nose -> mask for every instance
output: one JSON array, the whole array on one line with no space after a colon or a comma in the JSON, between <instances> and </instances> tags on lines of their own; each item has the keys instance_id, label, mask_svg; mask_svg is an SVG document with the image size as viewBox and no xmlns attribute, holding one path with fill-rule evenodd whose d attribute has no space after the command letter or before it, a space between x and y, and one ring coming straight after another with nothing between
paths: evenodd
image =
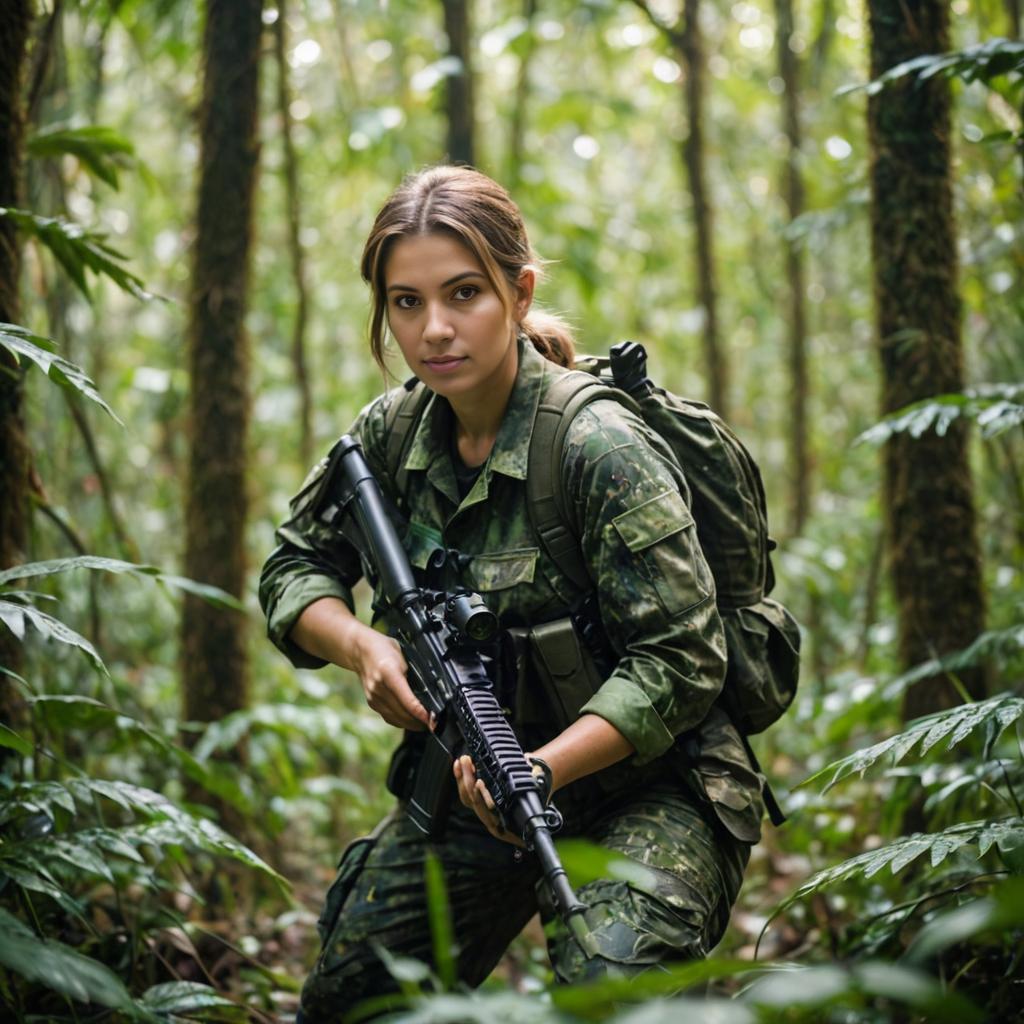
<instances>
[{"instance_id":1,"label":"nose","mask_svg":"<svg viewBox=\"0 0 1024 1024\"><path fill-rule=\"evenodd\" d=\"M424 340L434 344L443 343L451 340L454 336L454 330L443 303L433 302L427 304L423 333Z\"/></svg>"}]
</instances>

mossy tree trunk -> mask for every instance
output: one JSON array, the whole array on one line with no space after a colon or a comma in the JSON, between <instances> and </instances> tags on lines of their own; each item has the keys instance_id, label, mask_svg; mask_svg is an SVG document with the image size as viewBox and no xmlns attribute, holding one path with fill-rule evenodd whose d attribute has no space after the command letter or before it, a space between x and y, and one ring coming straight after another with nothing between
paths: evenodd
<instances>
[{"instance_id":1,"label":"mossy tree trunk","mask_svg":"<svg viewBox=\"0 0 1024 1024\"><path fill-rule=\"evenodd\" d=\"M801 534L808 516L810 504L810 463L807 408L809 398L805 296L805 273L802 242L788 238L785 242L789 306L790 430L789 452L790 470L790 531L795 535ZM782 113L783 128L787 141L787 152L782 189L790 225L804 213L804 187L801 160L802 137L799 104L799 62L791 44L794 31L793 0L775 0L779 75L783 82Z\"/></svg>"},{"instance_id":2,"label":"mossy tree trunk","mask_svg":"<svg viewBox=\"0 0 1024 1024\"><path fill-rule=\"evenodd\" d=\"M29 453L24 419L23 375L14 357L0 347L0 570L24 560L27 534L28 507ZM22 98L28 36L31 22L31 4L26 0L10 0L0 18L0 207L18 207L21 202L21 159L24 119ZM18 323L20 316L19 289L20 267L20 249L13 222L0 217L0 322ZM21 663L20 644L6 628L0 626L0 666L16 671ZM18 699L8 676L0 676L0 720L9 722L17 720Z\"/></svg>"},{"instance_id":3,"label":"mossy tree trunk","mask_svg":"<svg viewBox=\"0 0 1024 1024\"><path fill-rule=\"evenodd\" d=\"M204 75L200 121L200 158L197 225L191 286L188 355L190 378L190 452L187 490L185 571L191 578L214 584L241 598L245 579L244 539L247 514L246 450L249 409L249 356L244 324L247 300L255 186L258 166L258 76L261 36L261 0L209 0L203 44ZM219 610L194 597L185 598L182 647L185 718L212 722L246 705L248 694L244 617L236 612Z\"/></svg>"},{"instance_id":4,"label":"mossy tree trunk","mask_svg":"<svg viewBox=\"0 0 1024 1024\"><path fill-rule=\"evenodd\" d=\"M448 74L446 81L446 107L448 123L447 146L447 158L454 163L475 165L475 136L472 61L471 56L471 26L468 0L442 0L444 13L444 25L448 40L448 54L458 60L461 66L457 72Z\"/></svg>"},{"instance_id":5,"label":"mossy tree trunk","mask_svg":"<svg viewBox=\"0 0 1024 1024\"><path fill-rule=\"evenodd\" d=\"M960 391L964 385L955 229L952 205L950 135L950 85L938 75L926 82L906 77L870 99L868 116L871 157L871 210L877 343L883 372L883 413L938 394ZM984 599L966 426L959 420L941 438L933 430L918 439L899 433L887 444L884 456L885 503L891 570L898 607L900 656L905 667L968 645L984 627ZM940 0L869 0L872 78L902 61L949 49L948 6ZM906 694L904 712L907 719L956 704L962 699L946 677L934 677L917 684ZM973 696L984 695L984 674L979 670L960 677Z\"/></svg>"}]
</instances>

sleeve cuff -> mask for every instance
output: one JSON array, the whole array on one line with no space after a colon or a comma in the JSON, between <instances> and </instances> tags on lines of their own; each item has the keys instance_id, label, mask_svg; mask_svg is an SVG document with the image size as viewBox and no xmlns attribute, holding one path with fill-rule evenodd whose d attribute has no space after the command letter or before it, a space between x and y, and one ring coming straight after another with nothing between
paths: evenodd
<instances>
[{"instance_id":1,"label":"sleeve cuff","mask_svg":"<svg viewBox=\"0 0 1024 1024\"><path fill-rule=\"evenodd\" d=\"M652 705L643 689L630 680L623 677L612 675L580 710L580 714L595 714L605 719L623 734L636 750L631 762L638 767L666 752L675 741L675 736Z\"/></svg>"},{"instance_id":2,"label":"sleeve cuff","mask_svg":"<svg viewBox=\"0 0 1024 1024\"><path fill-rule=\"evenodd\" d=\"M351 609L354 605L351 590L334 578L316 575L298 577L290 582L278 596L272 612L268 618L268 637L280 649L296 668L320 668L328 662L309 653L289 639L288 635L298 618L309 605L324 597L335 597L343 601Z\"/></svg>"}]
</instances>

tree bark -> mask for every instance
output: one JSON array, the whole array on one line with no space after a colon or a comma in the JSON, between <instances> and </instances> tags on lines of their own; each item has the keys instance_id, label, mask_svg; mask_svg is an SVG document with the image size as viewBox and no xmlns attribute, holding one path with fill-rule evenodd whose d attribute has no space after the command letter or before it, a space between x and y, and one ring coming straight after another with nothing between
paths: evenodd
<instances>
[{"instance_id":1,"label":"tree bark","mask_svg":"<svg viewBox=\"0 0 1024 1024\"><path fill-rule=\"evenodd\" d=\"M468 0L442 0L444 13L444 25L448 40L448 53L460 62L460 70L446 77L446 106L448 122L447 147L447 158L454 163L475 165L475 139L472 62L471 57L471 30Z\"/></svg>"},{"instance_id":2,"label":"tree bark","mask_svg":"<svg viewBox=\"0 0 1024 1024\"><path fill-rule=\"evenodd\" d=\"M299 398L300 424L300 459L304 467L313 463L313 405L305 338L309 303L309 293L304 253L301 241L301 208L298 181L298 162L293 137L293 125L290 109L290 93L287 62L285 58L287 6L286 0L278 0L278 17L273 26L275 57L277 76L277 97L284 155L283 165L286 197L288 242L296 295L296 307L292 333L291 356Z\"/></svg>"},{"instance_id":3,"label":"tree bark","mask_svg":"<svg viewBox=\"0 0 1024 1024\"><path fill-rule=\"evenodd\" d=\"M0 570L24 560L29 506L29 453L24 416L23 373L14 357L0 347L0 521ZM21 201L21 170L24 121L22 90L31 17L31 4L26 0L14 0L4 5L4 13L0 20L0 207L18 207ZM20 316L19 288L20 270L20 249L13 222L0 217L0 322L17 323ZM0 627L0 666L16 672L21 664L21 645L5 627ZM15 721L18 702L12 681L6 676L0 676L0 719L7 722Z\"/></svg>"},{"instance_id":4,"label":"tree bark","mask_svg":"<svg viewBox=\"0 0 1024 1024\"><path fill-rule=\"evenodd\" d=\"M724 418L728 418L729 370L726 352L720 343L713 238L713 215L707 178L704 133L704 100L706 69L703 38L700 23L700 0L685 0L682 15L673 25L662 20L647 0L632 0L668 40L684 69L683 100L688 132L681 146L681 154L692 202L695 237L695 258L697 274L697 297L703 316L702 343L707 381L708 403Z\"/></svg>"},{"instance_id":5,"label":"tree bark","mask_svg":"<svg viewBox=\"0 0 1024 1024\"><path fill-rule=\"evenodd\" d=\"M688 128L687 135L682 144L682 155L687 175L693 205L699 302L704 316L702 338L706 371L708 375L708 401L713 409L727 420L729 411L729 372L726 355L720 342L713 237L713 215L706 169L706 148L704 134L704 103L706 64L700 20L700 0L685 0L682 31L678 38L678 49L685 68L684 97Z\"/></svg>"},{"instance_id":6,"label":"tree bark","mask_svg":"<svg viewBox=\"0 0 1024 1024\"><path fill-rule=\"evenodd\" d=\"M527 119L526 114L530 89L530 67L535 48L534 26L539 0L523 0L523 17L526 23L526 47L520 60L516 84L515 97L509 131L508 181L514 188L521 180L521 176Z\"/></svg>"},{"instance_id":7,"label":"tree bark","mask_svg":"<svg viewBox=\"0 0 1024 1024\"><path fill-rule=\"evenodd\" d=\"M246 448L249 413L249 351L244 328L259 147L257 131L258 81L261 35L261 0L209 0L203 43L203 91L200 118L200 168L197 221L191 289L188 358L190 374L190 448L186 508L185 572L192 578L215 585L241 598L245 579L244 537L247 513ZM186 596L182 632L184 715L187 720L214 721L247 704L248 679L243 616Z\"/></svg>"},{"instance_id":8,"label":"tree bark","mask_svg":"<svg viewBox=\"0 0 1024 1024\"><path fill-rule=\"evenodd\" d=\"M804 263L801 245L795 238L785 241L789 307L790 422L790 474L791 482L790 529L793 535L801 534L809 513L810 497L810 466L807 411L808 393ZM804 212L804 188L801 165L801 149L802 141L799 106L799 70L797 58L790 45L794 27L792 0L776 0L776 29L780 76L784 86L782 101L783 128L787 143L783 191L790 225Z\"/></svg>"},{"instance_id":9,"label":"tree bark","mask_svg":"<svg viewBox=\"0 0 1024 1024\"><path fill-rule=\"evenodd\" d=\"M964 380L955 228L952 203L950 137L950 89L948 81L938 75L926 81L906 77L868 100L876 334L883 375L884 414L933 395L963 390ZM932 430L918 439L899 433L887 444L884 456L884 493L892 577L898 606L900 656L906 667L967 646L983 630L985 609L966 424L960 419L941 438ZM949 49L948 6L941 0L870 0L871 74L874 79L899 62ZM908 719L961 702L954 684L940 675L919 683L906 694L903 712ZM972 696L979 697L986 691L983 671L964 672L960 680Z\"/></svg>"}]
</instances>

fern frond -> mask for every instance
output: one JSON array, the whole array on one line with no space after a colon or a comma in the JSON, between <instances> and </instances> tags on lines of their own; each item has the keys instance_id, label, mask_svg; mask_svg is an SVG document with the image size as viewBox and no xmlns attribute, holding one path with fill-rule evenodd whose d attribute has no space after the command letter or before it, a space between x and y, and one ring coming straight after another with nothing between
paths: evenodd
<instances>
[{"instance_id":1,"label":"fern frond","mask_svg":"<svg viewBox=\"0 0 1024 1024\"><path fill-rule=\"evenodd\" d=\"M932 868L937 867L954 852L966 847L976 847L978 859L995 847L1001 851L1011 851L1024 844L1024 818L1013 817L993 821L976 821L958 824L937 833L930 834L918 833L902 837L887 845L868 851L818 872L796 889L779 907L780 912L793 903L835 883L856 877L871 878L887 867L894 875L927 852Z\"/></svg>"},{"instance_id":2,"label":"fern frond","mask_svg":"<svg viewBox=\"0 0 1024 1024\"><path fill-rule=\"evenodd\" d=\"M948 654L940 658L932 658L896 678L884 688L885 699L894 699L899 696L908 688L923 679L942 674L956 674L990 660L1003 665L1024 654L1024 623L1019 623L1005 629L983 632L968 647Z\"/></svg>"},{"instance_id":3,"label":"fern frond","mask_svg":"<svg viewBox=\"0 0 1024 1024\"><path fill-rule=\"evenodd\" d=\"M1024 422L1024 384L982 384L959 393L939 395L914 403L892 414L862 433L855 439L854 444L882 445L896 434L907 433L914 439L932 430L942 437L956 419L965 418L978 421L983 438L990 439Z\"/></svg>"},{"instance_id":4,"label":"fern frond","mask_svg":"<svg viewBox=\"0 0 1024 1024\"><path fill-rule=\"evenodd\" d=\"M106 235L89 231L78 225L60 218L45 217L23 210L0 206L0 216L12 220L20 230L34 237L51 252L88 301L92 298L85 272L90 271L98 276L105 276L134 297L143 300L153 298L146 290L142 279L127 270L123 263L125 257L106 243Z\"/></svg>"},{"instance_id":5,"label":"fern frond","mask_svg":"<svg viewBox=\"0 0 1024 1024\"><path fill-rule=\"evenodd\" d=\"M826 792L840 781L854 773L862 776L868 768L887 756L890 764L895 765L918 744L922 756L943 739L949 737L946 749L951 749L981 727L991 727L990 739L994 740L1007 727L1024 714L1024 699L1010 694L1001 694L983 701L963 705L920 718L911 723L906 730L869 747L855 752L826 766L800 784L806 785L831 772L832 777L821 792Z\"/></svg>"}]
</instances>

